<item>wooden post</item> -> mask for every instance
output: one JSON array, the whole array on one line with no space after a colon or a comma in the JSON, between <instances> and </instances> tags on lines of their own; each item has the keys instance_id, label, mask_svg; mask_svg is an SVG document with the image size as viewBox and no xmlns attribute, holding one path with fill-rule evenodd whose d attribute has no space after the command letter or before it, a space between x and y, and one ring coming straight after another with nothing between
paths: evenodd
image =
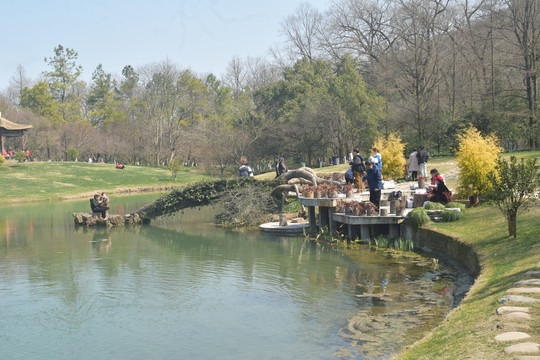
<instances>
[{"instance_id":1,"label":"wooden post","mask_svg":"<svg viewBox=\"0 0 540 360\"><path fill-rule=\"evenodd\" d=\"M287 216L284 214L280 214L279 217L279 226L287 226L288 224L287 220Z\"/></svg>"}]
</instances>

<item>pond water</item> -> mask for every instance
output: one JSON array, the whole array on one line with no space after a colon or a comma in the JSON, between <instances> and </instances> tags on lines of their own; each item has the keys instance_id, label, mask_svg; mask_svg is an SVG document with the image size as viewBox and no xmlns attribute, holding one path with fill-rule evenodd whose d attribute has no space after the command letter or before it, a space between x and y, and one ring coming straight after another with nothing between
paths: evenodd
<instances>
[{"instance_id":1,"label":"pond water","mask_svg":"<svg viewBox=\"0 0 540 360\"><path fill-rule=\"evenodd\" d=\"M441 321L453 305L452 291L457 280L452 269L414 254L399 254L374 250L364 246L351 249L306 241L302 238L287 238L252 232L225 231L213 225L214 208L192 210L145 226L114 229L76 228L71 213L88 211L88 200L80 201L0 208L0 357L4 359L288 359L386 359L422 336ZM111 213L127 213L153 200L156 195L113 198Z\"/></svg>"}]
</instances>

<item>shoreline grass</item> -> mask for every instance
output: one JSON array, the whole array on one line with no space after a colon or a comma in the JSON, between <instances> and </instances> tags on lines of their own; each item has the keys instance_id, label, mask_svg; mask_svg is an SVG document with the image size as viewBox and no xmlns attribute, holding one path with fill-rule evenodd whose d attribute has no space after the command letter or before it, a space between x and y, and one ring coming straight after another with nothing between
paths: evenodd
<instances>
[{"instance_id":1,"label":"shoreline grass","mask_svg":"<svg viewBox=\"0 0 540 360\"><path fill-rule=\"evenodd\" d=\"M496 360L509 358L503 349L511 344L501 344L494 341L495 336L509 330L497 328L501 325L500 319L495 312L500 305L497 300L506 295L506 290L512 287L515 282L521 280L524 272L540 267L540 205L536 204L527 212L518 217L518 235L516 239L509 238L505 219L496 207L489 205L483 205L477 208L468 209L462 220L454 223L429 223L430 228L449 235L458 237L464 242L471 245L479 256L482 270L468 294L461 304L449 314L446 320L423 339L419 341L397 356L395 360L416 359L489 359ZM532 308L533 320L526 323L532 327L524 331L533 337L529 341L540 343L540 305L528 306Z\"/></svg>"}]
</instances>

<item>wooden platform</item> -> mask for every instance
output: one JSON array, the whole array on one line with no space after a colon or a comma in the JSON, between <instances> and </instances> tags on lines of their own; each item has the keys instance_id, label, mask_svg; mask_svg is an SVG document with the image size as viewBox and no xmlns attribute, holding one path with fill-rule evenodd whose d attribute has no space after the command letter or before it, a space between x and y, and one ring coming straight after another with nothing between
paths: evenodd
<instances>
[{"instance_id":1,"label":"wooden platform","mask_svg":"<svg viewBox=\"0 0 540 360\"><path fill-rule=\"evenodd\" d=\"M382 233L387 234L390 239L394 239L400 236L400 225L405 219L405 217L393 215L381 216L356 216L346 215L343 213L334 213L333 218L334 222L347 225L348 237L353 240L359 233L359 239L366 240L376 235L377 230ZM375 228L376 225L378 229Z\"/></svg>"}]
</instances>

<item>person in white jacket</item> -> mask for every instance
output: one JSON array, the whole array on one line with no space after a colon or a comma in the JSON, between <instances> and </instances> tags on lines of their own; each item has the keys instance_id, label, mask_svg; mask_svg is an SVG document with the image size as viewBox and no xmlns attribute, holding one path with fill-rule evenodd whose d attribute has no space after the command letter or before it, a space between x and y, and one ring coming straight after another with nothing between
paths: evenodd
<instances>
[{"instance_id":1,"label":"person in white jacket","mask_svg":"<svg viewBox=\"0 0 540 360\"><path fill-rule=\"evenodd\" d=\"M417 150L415 147L413 151L410 155L408 163L408 171L411 175L411 179L412 181L416 181L417 180L417 176L419 169L419 167L417 155Z\"/></svg>"}]
</instances>

